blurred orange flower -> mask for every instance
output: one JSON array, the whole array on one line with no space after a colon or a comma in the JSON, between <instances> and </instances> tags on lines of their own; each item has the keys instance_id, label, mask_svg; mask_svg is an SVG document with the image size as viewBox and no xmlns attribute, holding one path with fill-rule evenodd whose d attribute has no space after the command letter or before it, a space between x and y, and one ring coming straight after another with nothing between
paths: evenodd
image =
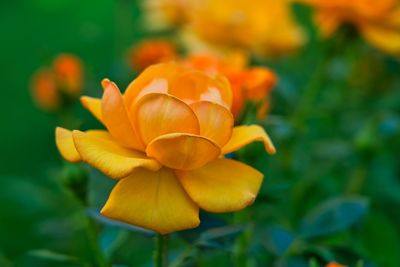
<instances>
[{"instance_id":1,"label":"blurred orange flower","mask_svg":"<svg viewBox=\"0 0 400 267\"><path fill-rule=\"evenodd\" d=\"M62 106L64 98L73 98L79 95L83 87L83 75L82 64L79 58L73 55L67 54L61 54L54 59L52 66L48 69L41 69L33 75L31 86L33 97L40 107L47 110L54 110Z\"/></svg>"},{"instance_id":2,"label":"blurred orange flower","mask_svg":"<svg viewBox=\"0 0 400 267\"><path fill-rule=\"evenodd\" d=\"M227 77L231 86L233 97L233 101L231 110L235 118L239 117L246 101L252 101L260 104L259 117L264 117L268 110L268 102L266 98L277 82L277 76L270 69L263 67L258 67L246 68L246 59L242 58L236 54L224 60L222 58L209 54L198 54L190 56L182 62L182 63L188 65L211 74L219 73Z\"/></svg>"},{"instance_id":3,"label":"blurred orange flower","mask_svg":"<svg viewBox=\"0 0 400 267\"><path fill-rule=\"evenodd\" d=\"M330 262L326 265L324 266L327 267L347 267L344 265L342 265L336 262Z\"/></svg>"},{"instance_id":4,"label":"blurred orange flower","mask_svg":"<svg viewBox=\"0 0 400 267\"><path fill-rule=\"evenodd\" d=\"M60 97L57 91L57 87L54 75L51 71L45 70L40 70L34 74L32 80L31 84L32 92L33 97L38 106L46 110L53 110L57 109L60 105Z\"/></svg>"},{"instance_id":5,"label":"blurred orange flower","mask_svg":"<svg viewBox=\"0 0 400 267\"><path fill-rule=\"evenodd\" d=\"M232 103L232 97L228 82L223 76L217 75L210 76L203 72L174 63L164 63L149 67L130 84L123 96L115 84L106 79L102 83L104 90L102 99L82 97L82 104L104 124L108 131L98 130L83 132L75 130L71 131L61 128L56 128L56 141L59 151L66 160L73 162L84 161L118 181L101 212L105 216L156 231L163 234L195 227L199 224L199 208L212 212L226 212L240 210L253 202L260 188L263 176L260 172L240 162L224 158L223 155L230 153L254 141L262 141L267 151L271 154L275 153L275 149L264 129L256 125L233 127L233 117L229 110Z\"/></svg>"},{"instance_id":6,"label":"blurred orange flower","mask_svg":"<svg viewBox=\"0 0 400 267\"><path fill-rule=\"evenodd\" d=\"M159 63L166 62L176 59L176 49L172 42L165 40L148 40L144 41L137 46L133 47L130 53L129 58L130 63L133 69L141 71L150 66L151 65Z\"/></svg>"},{"instance_id":7,"label":"blurred orange flower","mask_svg":"<svg viewBox=\"0 0 400 267\"><path fill-rule=\"evenodd\" d=\"M332 35L342 23L350 23L354 25L365 39L373 45L382 50L388 53L398 55L400 54L400 1L396 0L356 0L352 1L340 0L331 1L319 0L299 0L316 8L315 20L320 29L323 36L328 37Z\"/></svg>"},{"instance_id":8,"label":"blurred orange flower","mask_svg":"<svg viewBox=\"0 0 400 267\"><path fill-rule=\"evenodd\" d=\"M69 95L73 96L77 96L81 92L83 85L83 75L82 64L79 58L73 55L69 54L61 54L54 60L53 65L53 69L56 80L59 87L62 91Z\"/></svg>"},{"instance_id":9,"label":"blurred orange flower","mask_svg":"<svg viewBox=\"0 0 400 267\"><path fill-rule=\"evenodd\" d=\"M185 38L190 44L190 46L196 47L196 42L206 42L215 47L226 49L240 49L249 50L258 54L266 56L275 56L291 52L301 46L305 39L303 32L296 23L291 13L291 0L254 0L250 2L245 0L228 1L222 0L202 0L193 2L188 8L188 26L185 32Z\"/></svg>"}]
</instances>

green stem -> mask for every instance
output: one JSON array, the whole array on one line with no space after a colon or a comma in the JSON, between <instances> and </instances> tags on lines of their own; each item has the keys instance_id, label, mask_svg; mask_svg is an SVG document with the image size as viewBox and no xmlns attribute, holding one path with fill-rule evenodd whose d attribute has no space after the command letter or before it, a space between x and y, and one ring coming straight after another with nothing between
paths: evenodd
<instances>
[{"instance_id":1,"label":"green stem","mask_svg":"<svg viewBox=\"0 0 400 267\"><path fill-rule=\"evenodd\" d=\"M166 235L157 234L155 238L155 244L154 265L156 267L166 267L168 263L168 236Z\"/></svg>"},{"instance_id":2,"label":"green stem","mask_svg":"<svg viewBox=\"0 0 400 267\"><path fill-rule=\"evenodd\" d=\"M98 235L97 234L96 227L96 223L90 218L88 218L89 222L89 226L88 233L92 248L92 251L96 261L97 261L97 265L96 266L102 267L106 267L110 266L110 265L104 255L99 245Z\"/></svg>"}]
</instances>

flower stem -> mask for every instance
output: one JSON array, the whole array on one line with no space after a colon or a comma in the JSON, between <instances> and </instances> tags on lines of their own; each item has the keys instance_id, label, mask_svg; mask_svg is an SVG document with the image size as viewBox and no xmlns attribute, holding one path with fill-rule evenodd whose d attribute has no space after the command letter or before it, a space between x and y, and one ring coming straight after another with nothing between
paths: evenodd
<instances>
[{"instance_id":1,"label":"flower stem","mask_svg":"<svg viewBox=\"0 0 400 267\"><path fill-rule=\"evenodd\" d=\"M168 263L168 235L164 235L158 234L155 238L155 247L154 262L154 266L157 267L166 267Z\"/></svg>"}]
</instances>

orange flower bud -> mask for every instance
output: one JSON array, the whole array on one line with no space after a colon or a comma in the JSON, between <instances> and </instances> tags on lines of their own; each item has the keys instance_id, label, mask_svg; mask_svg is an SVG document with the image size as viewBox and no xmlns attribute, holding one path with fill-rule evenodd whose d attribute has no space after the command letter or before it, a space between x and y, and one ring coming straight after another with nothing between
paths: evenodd
<instances>
[{"instance_id":1,"label":"orange flower bud","mask_svg":"<svg viewBox=\"0 0 400 267\"><path fill-rule=\"evenodd\" d=\"M60 98L57 91L57 87L56 83L55 78L52 72L47 70L39 70L33 77L31 82L32 94L35 101L38 105L44 109L49 110L53 110L59 107L60 103Z\"/></svg>"},{"instance_id":2,"label":"orange flower bud","mask_svg":"<svg viewBox=\"0 0 400 267\"><path fill-rule=\"evenodd\" d=\"M49 110L55 110L62 107L66 102L65 100L72 99L78 96L82 90L83 84L83 74L81 61L75 56L68 54L61 54L54 60L50 69L40 70L33 76L31 86L33 92L33 96L38 105L44 109Z\"/></svg>"},{"instance_id":3,"label":"orange flower bud","mask_svg":"<svg viewBox=\"0 0 400 267\"><path fill-rule=\"evenodd\" d=\"M79 58L73 55L69 54L61 54L54 60L53 65L53 69L56 80L57 80L58 88L67 94L71 96L77 96L82 91L83 81L83 75L82 64Z\"/></svg>"},{"instance_id":4,"label":"orange flower bud","mask_svg":"<svg viewBox=\"0 0 400 267\"><path fill-rule=\"evenodd\" d=\"M167 62L176 59L176 50L174 45L170 42L162 40L148 40L150 41L145 41L140 44L132 49L129 56L129 60L132 67L136 70L142 71L143 70L151 65L159 63Z\"/></svg>"}]
</instances>

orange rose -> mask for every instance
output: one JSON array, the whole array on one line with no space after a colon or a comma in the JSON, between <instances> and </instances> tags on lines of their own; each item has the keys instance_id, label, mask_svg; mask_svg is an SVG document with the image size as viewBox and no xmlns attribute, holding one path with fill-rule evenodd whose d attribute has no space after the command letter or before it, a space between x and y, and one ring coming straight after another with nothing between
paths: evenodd
<instances>
[{"instance_id":1,"label":"orange rose","mask_svg":"<svg viewBox=\"0 0 400 267\"><path fill-rule=\"evenodd\" d=\"M262 141L268 153L275 154L275 148L265 131L257 125L233 127L233 116L229 110L232 103L232 96L228 81L220 75L209 76L203 72L172 63L165 63L149 67L128 86L123 96L116 85L108 80L102 82L104 90L102 99L83 97L82 102L106 127L108 131L98 130L83 132L75 130L71 131L61 128L56 129L56 142L59 150L65 159L74 162L83 161L100 170L112 178L119 180L101 212L105 216L156 231L163 234L184 229L196 227L199 223L199 208L212 212L228 212L242 209L253 202L260 188L263 175L251 167L237 161L222 157L256 140Z\"/></svg>"}]
</instances>

